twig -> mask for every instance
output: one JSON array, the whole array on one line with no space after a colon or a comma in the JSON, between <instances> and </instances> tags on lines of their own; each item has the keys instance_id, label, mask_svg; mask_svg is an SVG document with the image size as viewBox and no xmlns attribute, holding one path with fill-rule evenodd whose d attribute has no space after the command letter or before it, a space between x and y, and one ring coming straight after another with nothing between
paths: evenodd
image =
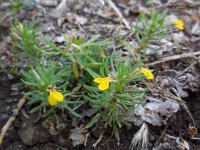
<instances>
[{"instance_id":1,"label":"twig","mask_svg":"<svg viewBox=\"0 0 200 150\"><path fill-rule=\"evenodd\" d=\"M175 55L167 57L162 58L159 60L152 63L146 64L149 66L154 66L154 65L162 63L168 61L179 59L183 58L192 57L196 55L200 55L200 51L196 52L191 52L178 55Z\"/></svg>"},{"instance_id":2,"label":"twig","mask_svg":"<svg viewBox=\"0 0 200 150\"><path fill-rule=\"evenodd\" d=\"M97 146L101 141L103 137L103 134L101 134L99 138L92 146L92 147L96 148Z\"/></svg>"},{"instance_id":3,"label":"twig","mask_svg":"<svg viewBox=\"0 0 200 150\"><path fill-rule=\"evenodd\" d=\"M170 122L167 124L162 132L162 133L155 143L154 146L155 147L159 146L158 145L158 144L164 136L166 132L166 131L171 123L171 119Z\"/></svg>"},{"instance_id":4,"label":"twig","mask_svg":"<svg viewBox=\"0 0 200 150\"><path fill-rule=\"evenodd\" d=\"M1 146L4 138L4 136L5 136L7 131L15 120L17 115L18 115L19 112L22 107L26 101L26 97L25 96L21 99L20 100L17 105L15 109L13 110L13 114L12 115L8 120L4 126L2 127L0 137L0 144Z\"/></svg>"},{"instance_id":5,"label":"twig","mask_svg":"<svg viewBox=\"0 0 200 150\"><path fill-rule=\"evenodd\" d=\"M81 9L78 10L82 13L84 13L92 16L96 16L102 19L107 19L105 20L111 21L115 23L119 22L116 18L110 17L102 14L90 12L88 11L86 11L81 8ZM116 26L116 25L115 24L115 26Z\"/></svg>"},{"instance_id":6,"label":"twig","mask_svg":"<svg viewBox=\"0 0 200 150\"><path fill-rule=\"evenodd\" d=\"M122 14L116 6L112 1L113 0L105 0L108 4L109 6L110 4L110 8L111 6L120 18L121 20L122 18L122 21L127 28L128 29L130 30L131 28L128 22L123 16Z\"/></svg>"},{"instance_id":7,"label":"twig","mask_svg":"<svg viewBox=\"0 0 200 150\"><path fill-rule=\"evenodd\" d=\"M195 122L192 114L189 110L186 104L182 104L182 105L184 109L187 113L192 121L192 122L195 127Z\"/></svg>"},{"instance_id":8,"label":"twig","mask_svg":"<svg viewBox=\"0 0 200 150\"><path fill-rule=\"evenodd\" d=\"M3 16L1 16L0 22L0 26L4 20L5 21L6 18L10 16L10 14L8 13Z\"/></svg>"}]
</instances>

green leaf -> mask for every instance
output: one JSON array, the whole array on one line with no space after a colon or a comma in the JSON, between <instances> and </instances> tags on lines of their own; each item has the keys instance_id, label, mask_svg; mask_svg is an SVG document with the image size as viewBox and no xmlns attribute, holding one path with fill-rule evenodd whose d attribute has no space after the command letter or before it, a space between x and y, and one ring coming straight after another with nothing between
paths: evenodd
<instances>
[{"instance_id":1,"label":"green leaf","mask_svg":"<svg viewBox=\"0 0 200 150\"><path fill-rule=\"evenodd\" d=\"M92 43L96 41L100 36L100 34L93 36L91 39L84 43L85 44Z\"/></svg>"},{"instance_id":2,"label":"green leaf","mask_svg":"<svg viewBox=\"0 0 200 150\"><path fill-rule=\"evenodd\" d=\"M59 48L53 43L48 39L46 38L43 40L53 49L54 49L62 54L65 54L62 52L64 51Z\"/></svg>"},{"instance_id":3,"label":"green leaf","mask_svg":"<svg viewBox=\"0 0 200 150\"><path fill-rule=\"evenodd\" d=\"M42 102L41 104L31 110L30 113L33 113L41 109L44 105Z\"/></svg>"},{"instance_id":4,"label":"green leaf","mask_svg":"<svg viewBox=\"0 0 200 150\"><path fill-rule=\"evenodd\" d=\"M74 74L76 78L77 80L79 76L78 67L77 69L77 64L78 63L74 62L72 64L72 69Z\"/></svg>"},{"instance_id":5,"label":"green leaf","mask_svg":"<svg viewBox=\"0 0 200 150\"><path fill-rule=\"evenodd\" d=\"M115 137L116 138L118 142L120 142L120 138L119 133L117 126L117 124L115 123L113 123L113 126L112 126Z\"/></svg>"},{"instance_id":6,"label":"green leaf","mask_svg":"<svg viewBox=\"0 0 200 150\"><path fill-rule=\"evenodd\" d=\"M101 117L100 113L97 113L92 119L84 128L87 129L91 127L98 122L99 118Z\"/></svg>"},{"instance_id":7,"label":"green leaf","mask_svg":"<svg viewBox=\"0 0 200 150\"><path fill-rule=\"evenodd\" d=\"M98 90L96 87L90 86L84 84L83 87L87 90L91 92L97 92Z\"/></svg>"},{"instance_id":8,"label":"green leaf","mask_svg":"<svg viewBox=\"0 0 200 150\"><path fill-rule=\"evenodd\" d=\"M100 77L99 76L99 75L95 73L95 72L88 68L86 68L86 69L90 75L94 78Z\"/></svg>"},{"instance_id":9,"label":"green leaf","mask_svg":"<svg viewBox=\"0 0 200 150\"><path fill-rule=\"evenodd\" d=\"M67 105L64 106L69 110L70 114L71 112L75 117L82 118L82 116L74 111L74 110Z\"/></svg>"},{"instance_id":10,"label":"green leaf","mask_svg":"<svg viewBox=\"0 0 200 150\"><path fill-rule=\"evenodd\" d=\"M84 66L89 67L98 67L102 65L102 63L82 63Z\"/></svg>"}]
</instances>

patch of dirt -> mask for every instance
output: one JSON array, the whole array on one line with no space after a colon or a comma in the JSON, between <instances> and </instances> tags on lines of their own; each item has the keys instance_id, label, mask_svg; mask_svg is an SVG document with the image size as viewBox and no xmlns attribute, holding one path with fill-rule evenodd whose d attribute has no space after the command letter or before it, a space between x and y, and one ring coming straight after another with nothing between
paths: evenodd
<instances>
[{"instance_id":1,"label":"patch of dirt","mask_svg":"<svg viewBox=\"0 0 200 150\"><path fill-rule=\"evenodd\" d=\"M191 147L191 150L199 150L200 148L200 140L190 140L189 135L188 128L189 130L189 124L192 123L191 119L186 112L187 111L181 110L177 115L177 123L174 125L178 125L172 128L172 133L176 133L176 134L180 133L180 134L184 139L188 141ZM186 103L190 111L191 112L195 122L195 126L199 132L200 130L200 93L191 93L191 95L188 99L187 97ZM198 134L197 137L200 137ZM181 132L176 132L179 131Z\"/></svg>"}]
</instances>

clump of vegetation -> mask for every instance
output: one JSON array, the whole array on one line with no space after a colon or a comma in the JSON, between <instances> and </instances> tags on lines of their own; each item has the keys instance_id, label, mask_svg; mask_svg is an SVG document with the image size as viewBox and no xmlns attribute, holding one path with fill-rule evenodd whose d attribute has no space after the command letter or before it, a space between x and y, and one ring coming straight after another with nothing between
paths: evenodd
<instances>
[{"instance_id":1,"label":"clump of vegetation","mask_svg":"<svg viewBox=\"0 0 200 150\"><path fill-rule=\"evenodd\" d=\"M132 28L132 39L129 41L125 41L119 36L119 44L129 51L125 54L127 55L134 59L135 62L143 62L146 54L148 50L155 52L162 49L162 45L163 45L162 39L166 39L168 37L172 23L169 23L169 25L164 24L166 15L165 13L160 13L157 11L152 11L150 16L148 17L142 12L140 13L135 25Z\"/></svg>"},{"instance_id":2,"label":"clump of vegetation","mask_svg":"<svg viewBox=\"0 0 200 150\"><path fill-rule=\"evenodd\" d=\"M165 26L164 23L166 14L164 13L160 14L160 13L156 11L152 11L150 20L149 18L148 20L147 18L143 12L140 13L138 21L135 28L135 33L138 43L139 46L136 48L136 52L139 52L144 51L148 48L149 48L157 50L149 44L152 44L150 43L159 44L157 45L163 44L159 41L162 39L168 34L167 31L167 30L169 27L170 26Z\"/></svg>"},{"instance_id":3,"label":"clump of vegetation","mask_svg":"<svg viewBox=\"0 0 200 150\"><path fill-rule=\"evenodd\" d=\"M36 2L35 0L10 0L10 7L13 13L17 13L19 11L24 8L30 8L34 6Z\"/></svg>"},{"instance_id":4,"label":"clump of vegetation","mask_svg":"<svg viewBox=\"0 0 200 150\"><path fill-rule=\"evenodd\" d=\"M66 109L71 113L78 117L82 117L71 108L67 105L74 104L80 104L81 102L80 100L70 101L73 97L75 93L75 91L71 92L66 89L67 85L69 84L70 76L71 72L69 67L68 66L62 67L55 64L57 63L52 63L46 66L43 62L41 65L36 67L35 69L31 68L29 72L23 72L23 78L22 80L25 85L29 87L29 92L25 93L29 98L29 100L28 104L32 105L33 104L37 104L37 106L31 110L32 113L41 109L43 109L44 114L45 113L54 111L54 109ZM48 109L51 108L47 106L52 106L53 109ZM65 101L64 99L65 96Z\"/></svg>"},{"instance_id":5,"label":"clump of vegetation","mask_svg":"<svg viewBox=\"0 0 200 150\"><path fill-rule=\"evenodd\" d=\"M66 43L68 44L66 49L61 49L47 39L46 42L50 49L43 52L46 56L48 62L52 61L50 56L59 57L60 67L52 64L47 68L43 65L35 70L31 69L30 74L24 73L24 83L31 89L26 95L30 95L30 104L40 101L40 105L32 110L35 111L48 105L54 108L69 109L67 110L76 116L80 116L69 108L67 104L71 104L75 107L82 102L87 103L93 108L97 109L97 113L85 127L86 129L91 127L100 121L105 123L105 126L109 126L113 128L113 132L118 141L120 138L118 129L124 125L130 127L131 125L125 120L126 112L134 108L136 103L141 103L142 94L147 90L141 87L139 83L147 79L151 80L153 77L152 73L148 70L142 67L142 63L138 63L133 65L129 59L122 59L120 53L114 51L109 54L106 50L107 47L112 45L112 42L104 41L95 42L99 36L96 36L84 43L84 39L80 39L73 37L69 43L69 39L65 34ZM48 90L54 86L57 86L61 93L56 93L55 88L53 88L55 96L59 100L51 102L48 98L52 93L51 89L49 94ZM71 88L77 89L80 91L73 94L69 92ZM69 73L73 71L73 75ZM55 50L52 53L51 49ZM63 100L62 95L63 95L65 100Z\"/></svg>"},{"instance_id":6,"label":"clump of vegetation","mask_svg":"<svg viewBox=\"0 0 200 150\"><path fill-rule=\"evenodd\" d=\"M67 111L77 117L81 118L81 112L79 109L83 104L87 104L91 108L96 109L96 113L89 122L85 125L85 129L88 129L100 122L104 123L106 127L110 126L113 130L114 135L119 142L120 138L119 128L123 126L132 127L126 119L126 113L130 110L134 109L138 103L142 103L142 96L148 90L143 83L145 81L150 81L154 79L154 76L150 70L144 67L144 65L140 59L135 61L133 65L133 60L129 57L123 58L120 51L111 50L113 46L113 42L108 40L100 41L99 34L88 40L83 38L71 37L64 35L66 47L61 49L48 39L42 39L38 38L38 31L32 24L22 23L16 23L12 25L11 34L12 39L17 56L23 56L32 65L28 65L23 74L22 81L28 89L24 94L28 96L29 101L28 103L34 107L31 111L43 110L44 113L55 112L59 109ZM164 23L165 15L154 11L149 21L142 12L135 31L136 34L138 47L135 47L135 54L140 55L148 48L152 42L159 42L161 38L166 35L166 28L163 23ZM43 46L41 45L41 39L43 41ZM21 57L15 57L19 59Z\"/></svg>"},{"instance_id":7,"label":"clump of vegetation","mask_svg":"<svg viewBox=\"0 0 200 150\"><path fill-rule=\"evenodd\" d=\"M18 62L25 63L20 60L25 60L27 65L28 64L31 65L39 63L40 60L42 55L42 52L38 50L41 44L39 36L40 32L40 30L34 26L36 24L23 22L24 23L19 23L15 22L11 27L11 33L10 35L12 39L14 54L17 56L15 57L17 64ZM20 66L22 65L20 64L19 64Z\"/></svg>"}]
</instances>

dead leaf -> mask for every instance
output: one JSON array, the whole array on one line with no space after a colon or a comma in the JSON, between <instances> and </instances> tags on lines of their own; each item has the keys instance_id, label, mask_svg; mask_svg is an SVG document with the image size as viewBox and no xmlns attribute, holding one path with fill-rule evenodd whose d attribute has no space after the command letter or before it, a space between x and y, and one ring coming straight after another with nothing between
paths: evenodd
<instances>
[{"instance_id":1,"label":"dead leaf","mask_svg":"<svg viewBox=\"0 0 200 150\"><path fill-rule=\"evenodd\" d=\"M75 17L77 24L84 25L88 20L88 19L82 16L76 15L75 16Z\"/></svg>"},{"instance_id":2,"label":"dead leaf","mask_svg":"<svg viewBox=\"0 0 200 150\"><path fill-rule=\"evenodd\" d=\"M165 101L165 102L160 104L159 107L159 112L162 116L171 117L172 115L173 114L177 112L180 108L179 104L173 101L169 100Z\"/></svg>"},{"instance_id":3,"label":"dead leaf","mask_svg":"<svg viewBox=\"0 0 200 150\"><path fill-rule=\"evenodd\" d=\"M126 120L130 122L133 122L134 125L138 126L142 124L143 122L147 122L155 126L155 125L160 126L167 121L165 120L163 120L163 116L167 118L167 119L170 117L180 109L180 108L179 104L171 100L167 100L164 102L160 101L154 102L153 101L146 103L143 107L141 104L137 106L134 110L132 110L127 113Z\"/></svg>"},{"instance_id":4,"label":"dead leaf","mask_svg":"<svg viewBox=\"0 0 200 150\"><path fill-rule=\"evenodd\" d=\"M199 36L200 34L200 21L197 21L193 27L192 26L192 31L190 32L194 35Z\"/></svg>"},{"instance_id":5,"label":"dead leaf","mask_svg":"<svg viewBox=\"0 0 200 150\"><path fill-rule=\"evenodd\" d=\"M177 137L176 139L177 147L179 150L190 150L190 148L188 142L184 140L184 139L180 137L181 138Z\"/></svg>"},{"instance_id":6,"label":"dead leaf","mask_svg":"<svg viewBox=\"0 0 200 150\"><path fill-rule=\"evenodd\" d=\"M188 131L191 139L195 139L198 131L196 127L195 127L190 124L189 123L189 127Z\"/></svg>"},{"instance_id":7,"label":"dead leaf","mask_svg":"<svg viewBox=\"0 0 200 150\"><path fill-rule=\"evenodd\" d=\"M89 132L82 127L80 127L78 128L72 129L70 132L70 137L68 138L72 139L73 144L74 146L86 143L87 137L88 137L87 132Z\"/></svg>"}]
</instances>

